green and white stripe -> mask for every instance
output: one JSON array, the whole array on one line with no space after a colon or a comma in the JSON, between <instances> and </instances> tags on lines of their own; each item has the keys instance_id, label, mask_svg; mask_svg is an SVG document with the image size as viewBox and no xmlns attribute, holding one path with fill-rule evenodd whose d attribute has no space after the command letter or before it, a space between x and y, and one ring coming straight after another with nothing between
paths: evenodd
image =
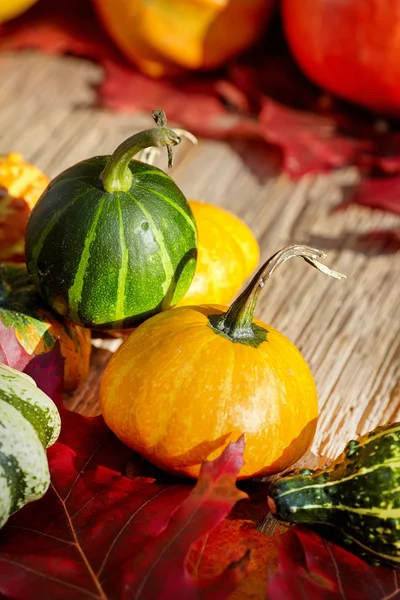
<instances>
[{"instance_id":1,"label":"green and white stripe","mask_svg":"<svg viewBox=\"0 0 400 600\"><path fill-rule=\"evenodd\" d=\"M49 471L45 449L56 441L60 432L61 422L57 408L50 398L40 390L29 376L0 363L0 527L5 523L10 515L28 502L40 498L46 491L50 482Z\"/></svg>"},{"instance_id":2,"label":"green and white stripe","mask_svg":"<svg viewBox=\"0 0 400 600\"><path fill-rule=\"evenodd\" d=\"M56 312L80 325L100 329L111 329L135 326L153 314L177 303L186 293L195 272L197 243L197 233L195 221L187 200L171 178L158 169L135 161L131 165L133 183L129 191L108 193L101 186L100 175L109 157L99 157L92 161L85 161L59 175L50 185L31 213L26 233L27 268L42 296Z\"/></svg>"}]
</instances>

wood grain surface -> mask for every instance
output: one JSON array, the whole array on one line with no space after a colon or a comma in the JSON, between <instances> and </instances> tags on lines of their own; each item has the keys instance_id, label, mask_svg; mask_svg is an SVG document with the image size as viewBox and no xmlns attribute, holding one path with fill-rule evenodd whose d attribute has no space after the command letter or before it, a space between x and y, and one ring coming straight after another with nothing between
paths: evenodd
<instances>
[{"instance_id":1,"label":"wood grain surface","mask_svg":"<svg viewBox=\"0 0 400 600\"><path fill-rule=\"evenodd\" d=\"M359 236L372 230L400 226L399 217L354 206L345 211L332 210L350 193L359 176L355 169L342 170L328 175L307 176L296 182L279 173L279 151L265 145L239 141L228 144L202 139L197 147L193 147L186 143L177 148L175 165L171 173L188 198L202 199L230 209L252 228L260 243L263 261L286 244L297 242L315 246L327 252L326 264L347 275L346 281L335 281L322 275L300 260L291 261L278 271L264 289L257 310L257 316L281 331L297 345L310 365L319 391L320 417L316 439L306 461L311 467L337 455L349 439L387 421L400 419L400 254L360 243ZM116 114L97 108L94 87L101 79L101 69L89 62L70 57L53 57L29 53L1 55L0 62L0 152L18 151L52 176L81 159L98 154L109 154L125 137L153 123L149 115ZM100 375L120 341L94 339L90 377L75 394L67 398L69 407L88 415L99 413L97 398ZM158 164L165 168L167 158L163 156Z\"/></svg>"}]
</instances>

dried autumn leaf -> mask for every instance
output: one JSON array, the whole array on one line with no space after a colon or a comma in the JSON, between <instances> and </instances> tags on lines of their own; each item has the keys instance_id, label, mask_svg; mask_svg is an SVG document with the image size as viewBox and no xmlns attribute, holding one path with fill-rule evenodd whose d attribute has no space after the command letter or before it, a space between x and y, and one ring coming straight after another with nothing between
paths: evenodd
<instances>
[{"instance_id":1,"label":"dried autumn leaf","mask_svg":"<svg viewBox=\"0 0 400 600\"><path fill-rule=\"evenodd\" d=\"M186 598L200 597L226 598L235 586L244 564L234 566L219 577L207 582L198 581L188 574L185 564L186 556L195 541L215 527L244 494L235 487L235 479L242 465L243 439L231 445L216 461L205 464L199 481L194 488L187 484L159 484L142 476L131 479L121 475L131 453L108 429L101 416L90 419L68 411L60 406L62 429L59 440L47 451L53 484L43 499L26 507L14 515L3 530L0 545L0 593L8 597L17 597L22 600L43 597L80 600L86 598L144 598L157 597L162 586L163 598L175 597Z\"/></svg>"},{"instance_id":2,"label":"dried autumn leaf","mask_svg":"<svg viewBox=\"0 0 400 600\"><path fill-rule=\"evenodd\" d=\"M398 131L394 130L384 131L388 125L387 121L378 122L377 128L371 126L369 131L365 131L364 135L371 139L372 143L370 148L370 152L363 153L360 163L361 167L370 171L374 171L388 175L392 175L400 172L400 135ZM380 125L384 130L382 133L379 129Z\"/></svg>"},{"instance_id":3,"label":"dried autumn leaf","mask_svg":"<svg viewBox=\"0 0 400 600\"><path fill-rule=\"evenodd\" d=\"M197 135L224 139L235 136L240 137L260 137L260 132L255 121L248 115L229 110L224 101L222 93L228 93L230 100L233 96L233 91L231 87L225 85L226 81L220 77L212 76L190 76L183 81L160 80L154 80L140 73L130 66L115 62L109 61L104 65L106 77L99 88L100 100L104 106L115 110L130 111L143 111L148 112L157 105L162 105L170 121L175 122ZM240 93L237 102L241 102Z\"/></svg>"},{"instance_id":4,"label":"dried autumn leaf","mask_svg":"<svg viewBox=\"0 0 400 600\"><path fill-rule=\"evenodd\" d=\"M0 42L0 49L36 48L48 52L62 53L69 52L97 60L101 63L105 71L105 76L98 89L100 102L103 106L116 110L146 112L161 104L170 120L198 135L220 139L243 138L258 138L281 147L284 155L283 166L291 175L298 176L306 172L325 170L351 163L359 152L360 144L358 140L339 135L335 119L297 111L283 104L278 104L270 98L278 96L303 99L314 106L317 92L300 77L293 78L293 67L288 69L288 52L282 56L261 42L259 49L240 60L236 69L233 61L222 71L206 74L190 74L179 80L154 80L138 72L119 52L98 24L87 2L56 2L44 0L14 23L2 26ZM267 53L274 57L265 66Z\"/></svg>"},{"instance_id":5,"label":"dried autumn leaf","mask_svg":"<svg viewBox=\"0 0 400 600\"><path fill-rule=\"evenodd\" d=\"M15 334L14 328L5 326L0 318L0 362L15 369L23 371L28 364L32 359L32 355L28 354L24 348L20 344Z\"/></svg>"},{"instance_id":6,"label":"dried autumn leaf","mask_svg":"<svg viewBox=\"0 0 400 600\"><path fill-rule=\"evenodd\" d=\"M216 460L203 464L199 480L189 495L175 511L167 528L162 530L153 543L148 545L132 559L128 561L124 569L125 587L136 591L134 598L179 598L183 600L204 597L225 598L236 586L238 580L233 571L228 574L224 573L211 583L211 587L203 582L199 583L184 569L172 569L173 565L184 566L188 551L194 543L205 535L226 516L232 506L239 500L248 496L236 488L235 483L238 472L243 465L244 437L232 444ZM243 556L238 558L238 566L246 562ZM171 555L174 559L171 565Z\"/></svg>"},{"instance_id":7,"label":"dried autumn leaf","mask_svg":"<svg viewBox=\"0 0 400 600\"><path fill-rule=\"evenodd\" d=\"M368 246L369 247L373 246L378 247L387 251L388 252L394 252L400 249L400 229L385 229L381 230L374 230L365 234L359 238L359 242Z\"/></svg>"},{"instance_id":8,"label":"dried autumn leaf","mask_svg":"<svg viewBox=\"0 0 400 600\"><path fill-rule=\"evenodd\" d=\"M56 402L61 402L64 373L64 359L61 354L60 345L59 340L48 353L37 355L32 355L27 353L18 340L13 326L8 327L0 320L0 362L13 368L24 372L33 378L40 389Z\"/></svg>"},{"instance_id":9,"label":"dried autumn leaf","mask_svg":"<svg viewBox=\"0 0 400 600\"><path fill-rule=\"evenodd\" d=\"M105 33L100 27L88 0L61 0L55 4L52 0L42 0L30 10L20 17L0 26L0 48L7 50L17 50L27 48L38 49L47 53L56 54L71 53L101 61L108 59L123 60L119 52Z\"/></svg>"},{"instance_id":10,"label":"dried autumn leaf","mask_svg":"<svg viewBox=\"0 0 400 600\"><path fill-rule=\"evenodd\" d=\"M324 171L354 163L364 143L337 134L335 122L331 118L304 111L294 110L279 104L269 99L265 99L259 117L265 139L269 142L280 146L283 151L283 168L291 175L297 177L309 172Z\"/></svg>"},{"instance_id":11,"label":"dried autumn leaf","mask_svg":"<svg viewBox=\"0 0 400 600\"><path fill-rule=\"evenodd\" d=\"M232 563L249 551L246 575L239 583L229 600L259 599L264 600L266 587L269 573L275 570L278 562L279 538L279 525L276 529L276 534L272 536L263 534L256 526L264 520L266 507L265 500L267 493L268 484L257 482L247 482L246 489L249 494L250 502L240 502L233 508L228 517L221 522L213 531L193 545L192 549L189 554L187 563L189 571L197 577L208 579L218 576Z\"/></svg>"},{"instance_id":12,"label":"dried autumn leaf","mask_svg":"<svg viewBox=\"0 0 400 600\"><path fill-rule=\"evenodd\" d=\"M351 200L343 206L346 206L350 203L354 203L395 213L400 215L400 174L387 177L379 177L366 179L361 182Z\"/></svg>"},{"instance_id":13,"label":"dried autumn leaf","mask_svg":"<svg viewBox=\"0 0 400 600\"><path fill-rule=\"evenodd\" d=\"M64 375L64 358L61 353L61 348L60 343L57 339L57 342L49 352L40 355L30 356L31 359L24 369L24 372L33 378L40 389L44 392L59 406L62 401Z\"/></svg>"},{"instance_id":14,"label":"dried autumn leaf","mask_svg":"<svg viewBox=\"0 0 400 600\"><path fill-rule=\"evenodd\" d=\"M312 531L299 527L294 527L281 537L281 545L277 573L271 576L268 583L268 600L387 600L400 600L400 579L397 571L382 567L374 567L338 546L325 540Z\"/></svg>"}]
</instances>

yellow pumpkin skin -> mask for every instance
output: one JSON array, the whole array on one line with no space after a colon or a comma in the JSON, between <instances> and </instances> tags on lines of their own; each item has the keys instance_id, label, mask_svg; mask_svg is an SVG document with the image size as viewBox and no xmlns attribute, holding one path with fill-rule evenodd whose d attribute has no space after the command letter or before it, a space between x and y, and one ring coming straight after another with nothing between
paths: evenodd
<instances>
[{"instance_id":1,"label":"yellow pumpkin skin","mask_svg":"<svg viewBox=\"0 0 400 600\"><path fill-rule=\"evenodd\" d=\"M119 0L94 0L94 4L108 32L126 56L144 72L155 78L176 73L182 68L191 70L212 69L220 66L255 42L262 32L275 4L274 0Z\"/></svg>"},{"instance_id":2,"label":"yellow pumpkin skin","mask_svg":"<svg viewBox=\"0 0 400 600\"><path fill-rule=\"evenodd\" d=\"M195 274L188 291L179 306L194 304L228 304L257 266L260 255L259 245L252 232L242 220L228 211L211 204L190 199L189 203L196 221L198 233L198 256Z\"/></svg>"},{"instance_id":3,"label":"yellow pumpkin skin","mask_svg":"<svg viewBox=\"0 0 400 600\"><path fill-rule=\"evenodd\" d=\"M0 5L0 23L2 23L18 16L24 12L34 4L38 0L1 0Z\"/></svg>"},{"instance_id":4,"label":"yellow pumpkin skin","mask_svg":"<svg viewBox=\"0 0 400 600\"><path fill-rule=\"evenodd\" d=\"M218 456L229 442L245 434L245 464L240 473L239 478L270 475L282 471L301 457L311 444L316 428L318 413L318 399L313 377L306 363L294 345L279 332L255 319L254 324L267 329L267 338L257 348L232 341L210 328L208 316L222 314L228 307L200 306L175 308L155 316L140 325L123 343L111 359L103 375L100 390L100 403L105 422L124 443L167 472L197 478L202 460L211 460Z\"/></svg>"},{"instance_id":5,"label":"yellow pumpkin skin","mask_svg":"<svg viewBox=\"0 0 400 600\"><path fill-rule=\"evenodd\" d=\"M24 262L25 258L24 247L26 226L32 209L47 186L50 180L35 166L25 161L21 155L16 153L11 153L6 156L0 156L0 261Z\"/></svg>"}]
</instances>

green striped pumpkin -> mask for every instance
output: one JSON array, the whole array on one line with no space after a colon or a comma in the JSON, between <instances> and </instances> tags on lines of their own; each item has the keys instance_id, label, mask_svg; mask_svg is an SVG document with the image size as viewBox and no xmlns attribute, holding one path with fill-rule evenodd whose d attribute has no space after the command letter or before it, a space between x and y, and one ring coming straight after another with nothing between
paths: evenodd
<instances>
[{"instance_id":1,"label":"green striped pumpkin","mask_svg":"<svg viewBox=\"0 0 400 600\"><path fill-rule=\"evenodd\" d=\"M315 471L304 469L274 480L269 492L269 505L277 518L290 522L317 525L320 532L326 535L373 564L385 564L398 567L400 563L400 423L394 423L380 427L356 440L350 441L341 456L329 467Z\"/></svg>"},{"instance_id":2,"label":"green striped pumpkin","mask_svg":"<svg viewBox=\"0 0 400 600\"><path fill-rule=\"evenodd\" d=\"M197 236L195 220L187 200L171 178L158 168L131 159L132 155L147 146L176 144L179 138L172 130L160 127L134 135L124 142L112 156L100 156L83 161L63 172L50 183L31 213L26 232L26 247L27 267L42 296L56 312L78 324L96 329L118 329L132 327L155 313L174 305L182 299L190 285L196 267Z\"/></svg>"},{"instance_id":3,"label":"green striped pumpkin","mask_svg":"<svg viewBox=\"0 0 400 600\"><path fill-rule=\"evenodd\" d=\"M59 413L55 405L49 397L37 387L33 379L27 375L0 363L0 528L4 525L10 515L29 502L41 498L49 487L50 477L45 449L54 443L58 437L61 425Z\"/></svg>"}]
</instances>

